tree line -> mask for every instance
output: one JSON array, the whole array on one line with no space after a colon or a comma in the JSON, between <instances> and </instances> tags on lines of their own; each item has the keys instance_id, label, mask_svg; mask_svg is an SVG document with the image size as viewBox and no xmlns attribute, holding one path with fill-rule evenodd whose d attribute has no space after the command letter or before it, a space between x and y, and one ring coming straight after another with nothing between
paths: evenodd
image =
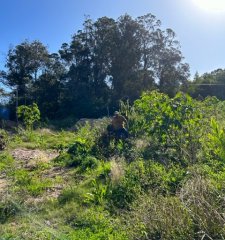
<instances>
[{"instance_id":1,"label":"tree line","mask_svg":"<svg viewBox=\"0 0 225 240\"><path fill-rule=\"evenodd\" d=\"M200 76L197 72L195 75L193 81L188 81L187 93L193 97L196 98L200 99L200 100L205 98L208 96L214 96L218 98L220 100L225 100L225 69L223 69L219 68L209 73L205 73Z\"/></svg>"},{"instance_id":2,"label":"tree line","mask_svg":"<svg viewBox=\"0 0 225 240\"><path fill-rule=\"evenodd\" d=\"M190 75L189 66L184 60L175 33L172 29L162 29L160 21L154 15L150 14L134 18L126 14L117 19L102 17L94 21L89 17L84 20L83 28L75 33L69 43L63 43L57 53L50 53L45 45L37 40L31 42L27 40L12 48L8 52L4 70L0 70L0 79L3 84L12 90L9 99L9 106L15 113L15 108L20 105L26 105L36 102L44 118L64 118L70 116L78 118L83 117L98 117L110 113L117 108L120 100L129 100L131 103L140 96L143 91L156 89L173 97L181 89L195 96L199 90L201 94L202 89L193 88L188 80Z\"/></svg>"}]
</instances>

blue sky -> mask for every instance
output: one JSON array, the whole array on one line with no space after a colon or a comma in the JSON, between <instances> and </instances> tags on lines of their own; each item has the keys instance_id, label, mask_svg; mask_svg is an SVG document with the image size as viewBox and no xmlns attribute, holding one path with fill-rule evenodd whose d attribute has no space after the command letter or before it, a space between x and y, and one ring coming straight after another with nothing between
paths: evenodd
<instances>
[{"instance_id":1,"label":"blue sky","mask_svg":"<svg viewBox=\"0 0 225 240\"><path fill-rule=\"evenodd\" d=\"M7 52L10 46L15 46L26 39L31 41L35 40L39 40L45 45L47 45L50 52L55 52L59 50L63 42L69 43L73 34L82 27L85 15L90 15L91 18L95 20L99 17L106 16L116 18L123 14L127 13L134 17L140 16L149 13L153 14L162 21L162 28L173 28L181 45L181 49L187 63L189 63L192 75L197 71L201 74L219 68L225 68L225 11L217 12L210 10L206 10L196 5L193 1L200 1L198 0L79 0L0 0L0 69L3 69ZM206 0L214 2L215 0ZM225 0L216 0L217 1L225 1Z\"/></svg>"}]
</instances>

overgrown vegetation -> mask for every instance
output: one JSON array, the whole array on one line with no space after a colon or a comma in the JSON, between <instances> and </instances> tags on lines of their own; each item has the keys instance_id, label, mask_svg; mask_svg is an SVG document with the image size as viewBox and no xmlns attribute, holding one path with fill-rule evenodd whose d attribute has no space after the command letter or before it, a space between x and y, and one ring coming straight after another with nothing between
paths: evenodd
<instances>
[{"instance_id":1,"label":"overgrown vegetation","mask_svg":"<svg viewBox=\"0 0 225 240\"><path fill-rule=\"evenodd\" d=\"M26 130L31 131L33 130L34 124L40 120L40 112L36 103L31 104L33 105L28 106L24 105L20 105L17 109L17 116L22 119L23 122L26 128Z\"/></svg>"},{"instance_id":2,"label":"overgrown vegetation","mask_svg":"<svg viewBox=\"0 0 225 240\"><path fill-rule=\"evenodd\" d=\"M82 29L73 33L70 43L63 43L60 49L55 53L50 53L47 47L37 40L31 42L25 40L8 51L4 69L0 69L0 82L12 90L9 99L9 107L15 120L15 106L28 105L34 102L38 104L43 118L47 119L60 119L68 117L76 118L104 116L118 108L119 99L128 99L132 102L139 97L143 90L159 89L173 97L178 90L181 84L186 82L189 76L189 66L184 61L175 32L171 29L163 29L160 21L151 13L135 18L127 14L120 16L117 20L109 17L103 17L93 20L89 17L84 20Z\"/></svg>"},{"instance_id":3,"label":"overgrown vegetation","mask_svg":"<svg viewBox=\"0 0 225 240\"><path fill-rule=\"evenodd\" d=\"M225 134L224 129L225 103L209 96L203 101L198 101L180 92L173 98L157 91L143 93L140 99L136 100L132 106L127 102L121 103L121 112L128 118L130 138L124 141L111 141L104 143L104 132L108 121L100 121L92 127L88 124L77 129L76 132L41 129L34 130L28 139L26 131L19 130L18 134L8 135L9 141L6 149L0 154L0 171L8 183L3 195L0 191L0 233L1 239L78 239L141 240L153 239L157 240L186 239L225 239L225 221L224 217L225 209ZM56 151L59 155L50 161L37 161L30 167L12 156L12 152L18 147Z\"/></svg>"}]
</instances>

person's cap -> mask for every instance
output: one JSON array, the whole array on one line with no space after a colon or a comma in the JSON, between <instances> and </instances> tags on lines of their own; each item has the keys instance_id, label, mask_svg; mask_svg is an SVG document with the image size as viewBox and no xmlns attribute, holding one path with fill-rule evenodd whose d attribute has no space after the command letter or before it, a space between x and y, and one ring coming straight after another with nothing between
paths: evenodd
<instances>
[{"instance_id":1,"label":"person's cap","mask_svg":"<svg viewBox=\"0 0 225 240\"><path fill-rule=\"evenodd\" d=\"M119 113L120 112L116 111L115 110L114 115L118 115Z\"/></svg>"}]
</instances>

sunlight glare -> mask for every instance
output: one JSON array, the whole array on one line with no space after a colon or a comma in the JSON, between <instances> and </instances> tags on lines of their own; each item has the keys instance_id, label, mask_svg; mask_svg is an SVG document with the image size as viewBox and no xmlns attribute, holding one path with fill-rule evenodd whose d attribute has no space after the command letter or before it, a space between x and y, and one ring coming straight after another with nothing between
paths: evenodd
<instances>
[{"instance_id":1,"label":"sunlight glare","mask_svg":"<svg viewBox=\"0 0 225 240\"><path fill-rule=\"evenodd\" d=\"M225 10L225 0L193 0L194 3L200 8L207 11L216 12L224 12Z\"/></svg>"}]
</instances>

